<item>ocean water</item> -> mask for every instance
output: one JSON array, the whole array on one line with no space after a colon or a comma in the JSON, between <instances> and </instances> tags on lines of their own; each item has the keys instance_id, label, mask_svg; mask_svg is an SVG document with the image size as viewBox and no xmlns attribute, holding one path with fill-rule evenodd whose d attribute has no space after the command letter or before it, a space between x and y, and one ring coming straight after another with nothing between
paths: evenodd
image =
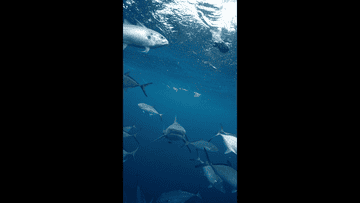
<instances>
[{"instance_id":1,"label":"ocean water","mask_svg":"<svg viewBox=\"0 0 360 203\"><path fill-rule=\"evenodd\" d=\"M196 158L195 148L191 147L192 153L185 147L181 149L182 142L169 144L164 138L149 144L155 139L161 136L163 130L173 123L176 115L179 124L185 128L187 136L191 142L201 139L208 140L218 132L222 123L225 132L237 134L237 42L236 1L187 1L183 0L173 1L127 1L123 0L123 18L136 25L136 19L147 27L160 33L168 39L170 45L150 50L148 53L142 53L143 48L128 46L123 52L123 61L124 73L128 72L139 84L154 83L144 88L149 97L145 96L140 87L133 88L123 92L123 126L137 126L128 133L136 135L140 145L132 137L123 139L123 149L129 152L139 148L135 155L135 159L129 158L123 165L123 185L127 203L136 202L136 187L139 185L148 203L152 198L154 203L162 193L177 190L181 190L193 193L201 192L202 200L194 196L186 202L236 202L238 193L230 193L230 186L225 186L228 193L224 194L214 188L208 188L209 184L201 168L195 168L196 163L188 159ZM218 148L219 152L208 152L211 163L226 163L228 159L237 171L237 157L234 153L224 154L226 148L219 136L211 140ZM138 108L138 103L145 103L155 107L157 111L163 115L162 122L157 114L152 116ZM228 53L221 53L214 43L219 37L228 43L229 49ZM206 157L204 153L200 151L201 160L205 161Z\"/></svg>"}]
</instances>

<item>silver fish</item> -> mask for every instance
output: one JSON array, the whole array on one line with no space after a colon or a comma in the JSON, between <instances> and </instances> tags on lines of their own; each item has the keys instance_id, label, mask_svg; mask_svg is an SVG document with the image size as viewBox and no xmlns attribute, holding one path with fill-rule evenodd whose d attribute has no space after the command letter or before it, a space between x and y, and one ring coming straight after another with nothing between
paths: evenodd
<instances>
[{"instance_id":1,"label":"silver fish","mask_svg":"<svg viewBox=\"0 0 360 203\"><path fill-rule=\"evenodd\" d=\"M235 134L228 133L224 131L222 126L221 125L221 130L214 136L208 141L210 142L214 137L219 136L221 136L223 139L223 141L227 149L224 154L229 154L227 153L234 152L237 156L237 138Z\"/></svg>"},{"instance_id":2,"label":"silver fish","mask_svg":"<svg viewBox=\"0 0 360 203\"><path fill-rule=\"evenodd\" d=\"M199 191L195 196L195 194L184 191L178 190L174 191L172 191L170 192L164 193L158 198L157 203L183 203L190 199L191 197L196 196L202 199L202 198L199 193Z\"/></svg>"},{"instance_id":3,"label":"silver fish","mask_svg":"<svg viewBox=\"0 0 360 203\"><path fill-rule=\"evenodd\" d=\"M123 127L123 131L129 132L132 128L136 128L134 124L133 126L131 126Z\"/></svg>"},{"instance_id":4,"label":"silver fish","mask_svg":"<svg viewBox=\"0 0 360 203\"><path fill-rule=\"evenodd\" d=\"M136 134L131 135L125 131L123 131L123 138L132 137L134 137L138 144L140 144L137 138L136 139Z\"/></svg>"},{"instance_id":5,"label":"silver fish","mask_svg":"<svg viewBox=\"0 0 360 203\"><path fill-rule=\"evenodd\" d=\"M138 105L141 109L150 113L150 115L156 114L160 116L161 122L162 120L162 115L164 114L159 114L155 108L153 107L155 106L151 106L147 104L143 103L139 103Z\"/></svg>"},{"instance_id":6,"label":"silver fish","mask_svg":"<svg viewBox=\"0 0 360 203\"><path fill-rule=\"evenodd\" d=\"M200 167L203 169L204 175L208 180L210 184L208 188L212 188L213 187L222 192L222 193L226 193L223 183L223 181L214 171L212 167L209 163L208 161L204 162L200 159L198 151L197 152L198 159L197 157L196 161L198 161L202 164L195 166L196 168ZM192 159L190 160L194 160L196 159Z\"/></svg>"},{"instance_id":7,"label":"silver fish","mask_svg":"<svg viewBox=\"0 0 360 203\"><path fill-rule=\"evenodd\" d=\"M201 149L205 148L210 151L215 152L219 151L218 150L218 148L213 144L204 140L198 140L200 141L190 142L186 141L186 144L185 145L191 144L192 145L199 149Z\"/></svg>"},{"instance_id":8,"label":"silver fish","mask_svg":"<svg viewBox=\"0 0 360 203\"><path fill-rule=\"evenodd\" d=\"M128 155L132 155L135 160L135 154L139 148L139 146L137 149L132 152L125 152L127 151L123 150L123 164L128 158L127 159Z\"/></svg>"},{"instance_id":9,"label":"silver fish","mask_svg":"<svg viewBox=\"0 0 360 203\"><path fill-rule=\"evenodd\" d=\"M229 184L232 188L232 193L233 193L237 191L237 171L231 167L230 166L222 165L215 165L210 162L208 154L205 148L204 150L209 163L214 169L215 173L223 180Z\"/></svg>"},{"instance_id":10,"label":"silver fish","mask_svg":"<svg viewBox=\"0 0 360 203\"><path fill-rule=\"evenodd\" d=\"M147 53L150 49L150 47L156 48L162 46L170 44L164 36L157 32L153 30L147 28L137 20L137 25L133 25L131 24L126 20L124 20L123 27L123 50L129 45L139 47L145 47L145 49L143 52Z\"/></svg>"},{"instance_id":11,"label":"silver fish","mask_svg":"<svg viewBox=\"0 0 360 203\"><path fill-rule=\"evenodd\" d=\"M130 88L140 87L144 93L147 98L147 95L145 91L145 87L153 83L149 83L141 85L134 79L131 77L129 75L130 72L126 72L128 73L123 74L123 88L125 91Z\"/></svg>"}]
</instances>

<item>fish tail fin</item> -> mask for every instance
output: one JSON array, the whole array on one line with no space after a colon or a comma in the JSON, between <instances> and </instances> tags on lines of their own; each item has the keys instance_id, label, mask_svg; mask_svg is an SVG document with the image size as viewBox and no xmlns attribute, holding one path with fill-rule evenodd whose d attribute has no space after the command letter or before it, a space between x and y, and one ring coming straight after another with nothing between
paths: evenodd
<instances>
[{"instance_id":1,"label":"fish tail fin","mask_svg":"<svg viewBox=\"0 0 360 203\"><path fill-rule=\"evenodd\" d=\"M127 44L123 43L123 51L127 46Z\"/></svg>"},{"instance_id":2,"label":"fish tail fin","mask_svg":"<svg viewBox=\"0 0 360 203\"><path fill-rule=\"evenodd\" d=\"M177 120L177 115L175 115L175 119L174 122L178 121Z\"/></svg>"},{"instance_id":3,"label":"fish tail fin","mask_svg":"<svg viewBox=\"0 0 360 203\"><path fill-rule=\"evenodd\" d=\"M202 198L199 192L195 195L198 196L201 200Z\"/></svg>"},{"instance_id":4,"label":"fish tail fin","mask_svg":"<svg viewBox=\"0 0 360 203\"><path fill-rule=\"evenodd\" d=\"M216 135L214 136L211 138L210 138L208 142L210 142L214 137L218 136Z\"/></svg>"},{"instance_id":5,"label":"fish tail fin","mask_svg":"<svg viewBox=\"0 0 360 203\"><path fill-rule=\"evenodd\" d=\"M136 135L137 133L133 135L138 144L140 145L140 144L137 138L136 139Z\"/></svg>"},{"instance_id":6,"label":"fish tail fin","mask_svg":"<svg viewBox=\"0 0 360 203\"><path fill-rule=\"evenodd\" d=\"M144 93L147 98L147 96L145 91L145 87L151 84L154 84L152 83L153 82L141 85L140 86Z\"/></svg>"},{"instance_id":7,"label":"fish tail fin","mask_svg":"<svg viewBox=\"0 0 360 203\"><path fill-rule=\"evenodd\" d=\"M162 115L164 114L159 114L161 120L162 122Z\"/></svg>"}]
</instances>

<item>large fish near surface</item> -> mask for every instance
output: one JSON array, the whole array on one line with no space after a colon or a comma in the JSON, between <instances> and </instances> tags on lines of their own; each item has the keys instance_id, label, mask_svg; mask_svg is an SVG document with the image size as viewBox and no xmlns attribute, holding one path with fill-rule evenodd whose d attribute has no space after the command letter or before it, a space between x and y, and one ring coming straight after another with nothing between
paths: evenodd
<instances>
[{"instance_id":1,"label":"large fish near surface","mask_svg":"<svg viewBox=\"0 0 360 203\"><path fill-rule=\"evenodd\" d=\"M199 193L195 194L184 191L178 190L174 191L172 191L170 192L164 193L158 198L157 203L183 203L190 199L191 197L196 196L202 199L202 198Z\"/></svg>"},{"instance_id":2,"label":"large fish near surface","mask_svg":"<svg viewBox=\"0 0 360 203\"><path fill-rule=\"evenodd\" d=\"M147 95L145 91L145 87L153 83L149 83L141 85L137 82L136 81L136 80L129 76L129 73L131 72L126 72L128 73L123 74L123 88L125 91L129 88L131 88L140 87L144 93L147 98Z\"/></svg>"},{"instance_id":3,"label":"large fish near surface","mask_svg":"<svg viewBox=\"0 0 360 203\"><path fill-rule=\"evenodd\" d=\"M163 130L163 135L156 139L151 142L151 143L164 137L169 140L169 143L172 143L172 141L184 141L184 145L182 146L187 146L188 149L191 154L191 151L188 145L185 144L188 142L186 135L186 132L184 128L176 121L176 117L175 115L175 120L173 124L169 126L166 130Z\"/></svg>"},{"instance_id":4,"label":"large fish near surface","mask_svg":"<svg viewBox=\"0 0 360 203\"><path fill-rule=\"evenodd\" d=\"M213 168L216 174L223 180L229 184L232 188L232 193L237 192L237 171L234 169L232 167L220 164L212 164L209 159L208 153L207 153L206 149L204 149L208 162Z\"/></svg>"},{"instance_id":5,"label":"large fish near surface","mask_svg":"<svg viewBox=\"0 0 360 203\"><path fill-rule=\"evenodd\" d=\"M223 139L224 143L227 148L227 149L224 154L227 154L231 152L235 153L237 156L237 137L235 137L235 134L228 133L224 131L222 126L221 125L221 130L214 136L209 140L209 142L215 137L217 136L221 136Z\"/></svg>"},{"instance_id":6,"label":"large fish near surface","mask_svg":"<svg viewBox=\"0 0 360 203\"><path fill-rule=\"evenodd\" d=\"M222 193L226 193L223 183L223 180L217 175L212 167L209 163L208 161L204 162L201 160L199 154L197 150L197 159L189 159L194 161L196 161L195 160L200 162L201 164L197 166L194 167L199 168L200 166L203 170L205 178L206 177L210 184L208 187L208 188L212 188L213 187L222 192Z\"/></svg>"},{"instance_id":7,"label":"large fish near surface","mask_svg":"<svg viewBox=\"0 0 360 203\"><path fill-rule=\"evenodd\" d=\"M129 45L139 47L145 47L145 49L143 52L147 53L150 49L150 47L154 48L162 46L167 45L169 44L168 40L162 35L159 33L153 30L147 28L137 20L137 25L133 25L131 24L126 20L124 20L123 27L123 50Z\"/></svg>"},{"instance_id":8,"label":"large fish near surface","mask_svg":"<svg viewBox=\"0 0 360 203\"><path fill-rule=\"evenodd\" d=\"M155 106L151 106L147 104L143 103L139 103L138 106L144 111L145 111L149 112L150 116L154 115L155 114L159 115L162 122L162 115L164 114L159 114L155 108L153 107Z\"/></svg>"}]
</instances>

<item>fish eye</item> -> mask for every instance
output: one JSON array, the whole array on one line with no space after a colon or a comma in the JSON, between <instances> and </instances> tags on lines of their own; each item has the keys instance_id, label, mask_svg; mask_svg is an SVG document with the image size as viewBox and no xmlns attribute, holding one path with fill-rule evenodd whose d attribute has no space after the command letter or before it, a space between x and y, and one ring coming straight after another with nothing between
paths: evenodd
<instances>
[{"instance_id":1,"label":"fish eye","mask_svg":"<svg viewBox=\"0 0 360 203\"><path fill-rule=\"evenodd\" d=\"M161 39L164 39L163 35L162 37L161 35Z\"/></svg>"}]
</instances>

